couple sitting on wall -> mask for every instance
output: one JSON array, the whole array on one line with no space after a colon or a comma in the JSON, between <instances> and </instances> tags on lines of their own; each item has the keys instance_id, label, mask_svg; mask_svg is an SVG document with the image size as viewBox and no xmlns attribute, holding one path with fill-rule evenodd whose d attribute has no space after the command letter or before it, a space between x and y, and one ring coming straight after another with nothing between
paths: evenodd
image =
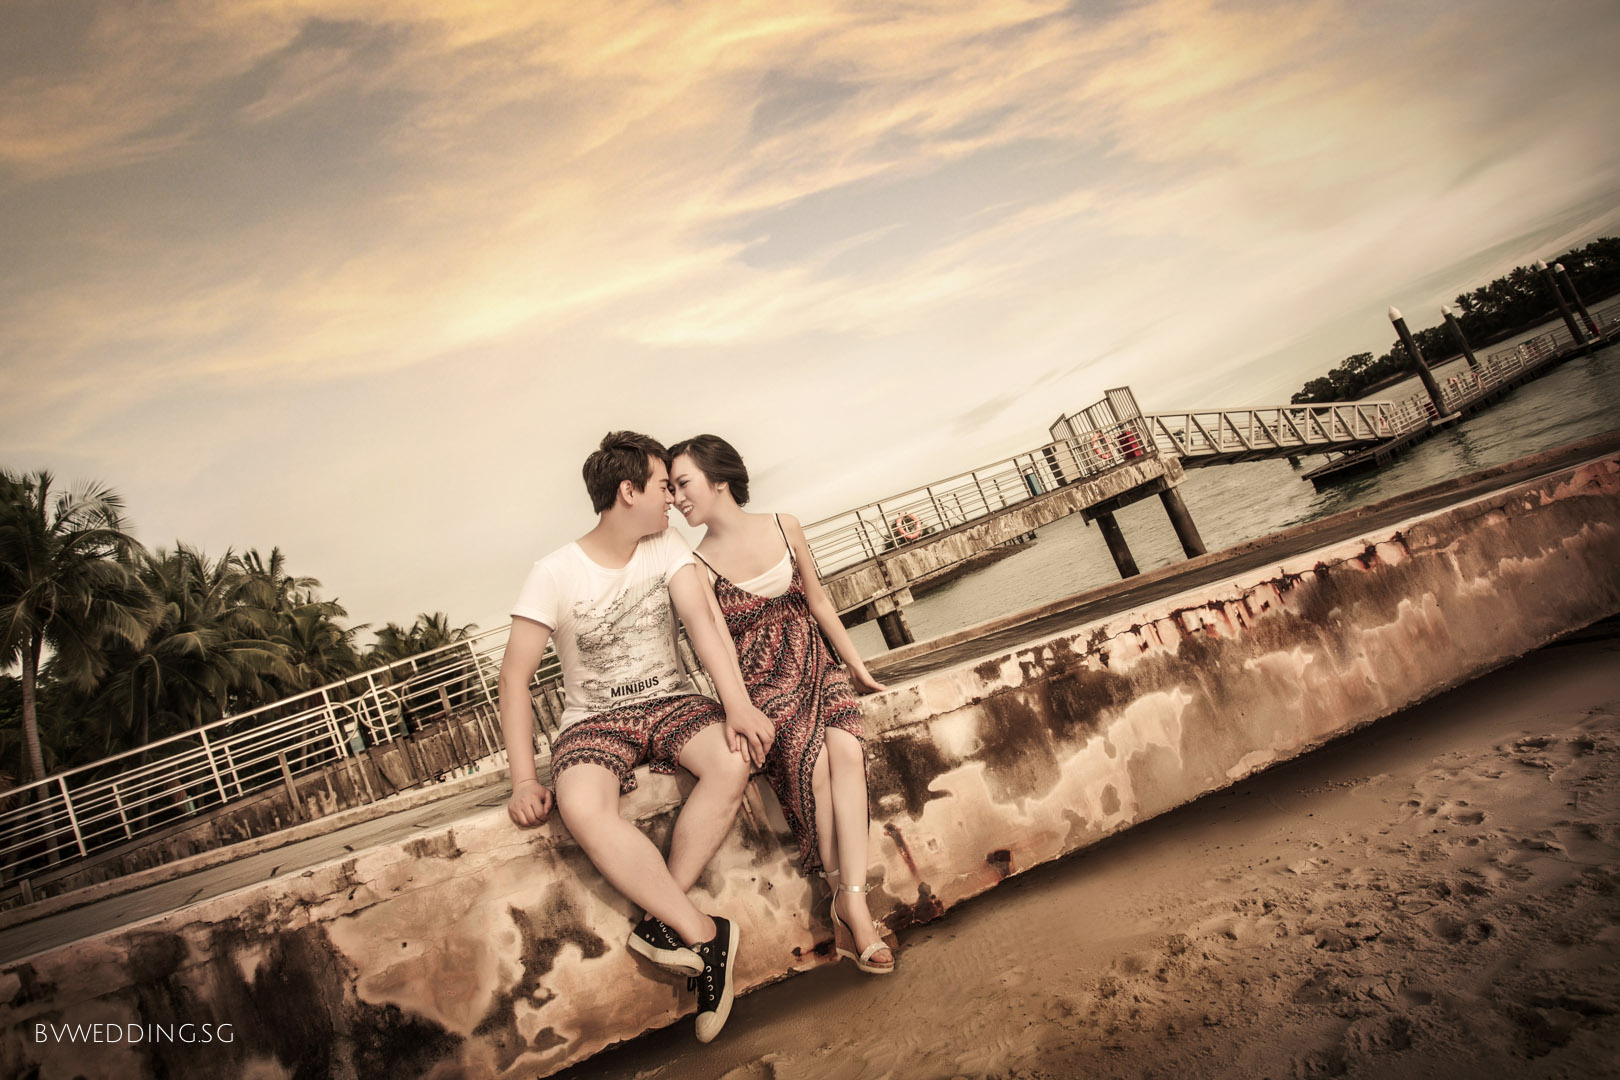
<instances>
[{"instance_id":1,"label":"couple sitting on wall","mask_svg":"<svg viewBox=\"0 0 1620 1080\"><path fill-rule=\"evenodd\" d=\"M894 957L882 941L865 902L869 813L856 692L884 689L870 675L820 585L801 529L793 517L746 512L749 476L737 452L718 436L702 435L668 449L646 435L613 431L583 465L584 481L599 519L592 531L536 562L520 592L500 676L500 712L513 789L508 813L519 826L538 826L549 814L554 798L535 773L529 684L550 641L562 665L565 707L551 754L556 806L581 849L609 882L646 914L627 940L630 948L658 966L688 976L697 992L696 1036L705 1043L717 1035L730 1013L739 930L733 921L699 911L687 894L730 830L752 770L761 767L779 798L806 872L821 871L835 887L831 909L837 951L871 974L893 971ZM664 774L683 766L698 779L674 826L667 862L653 842L619 813L619 796L635 788L634 770L643 763ZM677 613L721 701L698 695L677 654ZM672 503L691 525L707 527L695 553L667 524Z\"/></svg>"}]
</instances>

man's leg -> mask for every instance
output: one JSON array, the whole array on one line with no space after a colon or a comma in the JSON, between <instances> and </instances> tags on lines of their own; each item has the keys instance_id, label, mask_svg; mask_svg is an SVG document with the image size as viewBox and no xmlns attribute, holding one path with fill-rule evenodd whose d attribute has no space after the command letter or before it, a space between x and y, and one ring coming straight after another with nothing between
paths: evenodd
<instances>
[{"instance_id":1,"label":"man's leg","mask_svg":"<svg viewBox=\"0 0 1620 1080\"><path fill-rule=\"evenodd\" d=\"M606 767L592 763L581 763L565 769L554 781L557 807L573 837L600 873L626 898L679 933L689 943L706 942L717 933L713 919L699 911L685 895L691 883L680 885L671 875L656 845L642 831L619 815L619 779Z\"/></svg>"},{"instance_id":2,"label":"man's leg","mask_svg":"<svg viewBox=\"0 0 1620 1080\"><path fill-rule=\"evenodd\" d=\"M683 894L693 886L728 834L741 804L750 773L749 763L743 755L733 752L727 744L723 725L716 723L704 727L687 741L678 756L679 763L696 777L698 782L686 800L674 826L667 873ZM666 919L690 943L707 939L689 937L673 922Z\"/></svg>"}]
</instances>

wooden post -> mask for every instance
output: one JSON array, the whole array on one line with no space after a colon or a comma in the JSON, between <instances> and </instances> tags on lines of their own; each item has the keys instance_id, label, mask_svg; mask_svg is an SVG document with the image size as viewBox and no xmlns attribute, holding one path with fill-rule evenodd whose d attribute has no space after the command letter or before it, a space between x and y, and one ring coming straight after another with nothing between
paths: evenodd
<instances>
[{"instance_id":1,"label":"wooden post","mask_svg":"<svg viewBox=\"0 0 1620 1080\"><path fill-rule=\"evenodd\" d=\"M1562 291L1547 264L1540 259L1534 264L1553 295L1560 313L1576 345L1584 348L1588 344L1585 334L1576 322Z\"/></svg>"},{"instance_id":2,"label":"wooden post","mask_svg":"<svg viewBox=\"0 0 1620 1080\"><path fill-rule=\"evenodd\" d=\"M1471 369L1477 372L1479 368L1479 364L1453 311L1449 305L1442 305L1442 313L1448 327Z\"/></svg>"},{"instance_id":3,"label":"wooden post","mask_svg":"<svg viewBox=\"0 0 1620 1080\"><path fill-rule=\"evenodd\" d=\"M1584 303L1562 263L1557 263L1552 267L1561 283L1568 291L1570 298L1581 317L1594 341L1600 341L1603 335Z\"/></svg>"},{"instance_id":4,"label":"wooden post","mask_svg":"<svg viewBox=\"0 0 1620 1080\"><path fill-rule=\"evenodd\" d=\"M293 777L288 762L285 751L278 753L277 757L281 772L285 790L288 796L293 818L297 820L303 820L304 816Z\"/></svg>"},{"instance_id":5,"label":"wooden post","mask_svg":"<svg viewBox=\"0 0 1620 1080\"><path fill-rule=\"evenodd\" d=\"M1389 310L1388 315L1399 337L1407 352L1411 362L1422 382L1434 407L1437 419L1444 419L1453 415L1446 406L1441 391L1425 361L1400 312L1392 306Z\"/></svg>"}]
</instances>

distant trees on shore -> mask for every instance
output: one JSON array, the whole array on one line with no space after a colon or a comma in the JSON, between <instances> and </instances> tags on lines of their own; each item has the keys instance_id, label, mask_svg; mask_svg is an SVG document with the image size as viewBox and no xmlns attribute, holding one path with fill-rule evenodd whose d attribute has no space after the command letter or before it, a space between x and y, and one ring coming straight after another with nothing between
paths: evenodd
<instances>
[{"instance_id":1,"label":"distant trees on shore","mask_svg":"<svg viewBox=\"0 0 1620 1080\"><path fill-rule=\"evenodd\" d=\"M346 610L334 599L322 599L317 578L291 575L282 550L231 552L214 559L187 543L149 551L130 536L120 495L108 488L88 484L61 491L49 471L24 474L0 469L0 673L0 706L0 789L128 749L394 661L465 639L477 626L452 626L445 613L419 614L409 627L389 622L368 649L355 644L367 625L345 626Z\"/></svg>"},{"instance_id":2,"label":"distant trees on shore","mask_svg":"<svg viewBox=\"0 0 1620 1080\"><path fill-rule=\"evenodd\" d=\"M1474 349L1521 331L1553 317L1558 309L1539 271L1523 265L1484 286L1458 296L1453 302L1460 325ZM1290 400L1297 404L1355 399L1380 383L1410 374L1413 369L1398 339L1376 360L1370 352L1354 354L1324 376L1309 380ZM1620 291L1620 238L1604 237L1546 262L1562 264L1583 300L1590 304ZM1413 332L1413 336L1428 362L1454 357L1459 351L1443 323Z\"/></svg>"}]
</instances>

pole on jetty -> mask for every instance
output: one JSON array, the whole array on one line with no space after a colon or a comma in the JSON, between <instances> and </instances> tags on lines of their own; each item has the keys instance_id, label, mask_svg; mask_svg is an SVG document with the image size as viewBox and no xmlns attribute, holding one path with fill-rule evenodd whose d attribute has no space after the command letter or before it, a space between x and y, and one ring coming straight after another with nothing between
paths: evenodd
<instances>
[{"instance_id":1,"label":"pole on jetty","mask_svg":"<svg viewBox=\"0 0 1620 1080\"><path fill-rule=\"evenodd\" d=\"M1460 348L1471 369L1477 371L1479 365L1461 326L1452 308L1448 305L1442 305L1442 313L1448 327L1454 339Z\"/></svg>"},{"instance_id":2,"label":"pole on jetty","mask_svg":"<svg viewBox=\"0 0 1620 1080\"><path fill-rule=\"evenodd\" d=\"M1537 259L1534 265L1541 274L1554 297L1561 315L1571 333L1574 343L1578 346L1585 347L1588 343L1585 335L1575 319L1553 273L1544 261Z\"/></svg>"},{"instance_id":3,"label":"pole on jetty","mask_svg":"<svg viewBox=\"0 0 1620 1080\"><path fill-rule=\"evenodd\" d=\"M1192 558L1205 554L1206 549L1190 513L1179 493L1175 488L1168 488L1158 494L1166 511L1176 535L1187 557Z\"/></svg>"},{"instance_id":4,"label":"pole on jetty","mask_svg":"<svg viewBox=\"0 0 1620 1080\"><path fill-rule=\"evenodd\" d=\"M1601 340L1602 334L1592 316L1584 303L1562 263L1555 263L1553 268L1562 284L1568 291L1570 297L1594 341Z\"/></svg>"},{"instance_id":5,"label":"pole on jetty","mask_svg":"<svg viewBox=\"0 0 1620 1080\"><path fill-rule=\"evenodd\" d=\"M1105 511L1096 514L1095 519L1098 523L1110 553L1122 578L1128 578L1139 574L1139 570L1127 544L1123 533L1113 513Z\"/></svg>"},{"instance_id":6,"label":"pole on jetty","mask_svg":"<svg viewBox=\"0 0 1620 1080\"><path fill-rule=\"evenodd\" d=\"M914 639L900 607L897 606L892 610L876 618L886 646L891 650L913 643Z\"/></svg>"},{"instance_id":7,"label":"pole on jetty","mask_svg":"<svg viewBox=\"0 0 1620 1080\"><path fill-rule=\"evenodd\" d=\"M1388 315L1435 408L1438 419L1445 419L1453 414L1446 407L1442 393L1425 361L1419 348L1398 309L1391 305Z\"/></svg>"}]
</instances>

